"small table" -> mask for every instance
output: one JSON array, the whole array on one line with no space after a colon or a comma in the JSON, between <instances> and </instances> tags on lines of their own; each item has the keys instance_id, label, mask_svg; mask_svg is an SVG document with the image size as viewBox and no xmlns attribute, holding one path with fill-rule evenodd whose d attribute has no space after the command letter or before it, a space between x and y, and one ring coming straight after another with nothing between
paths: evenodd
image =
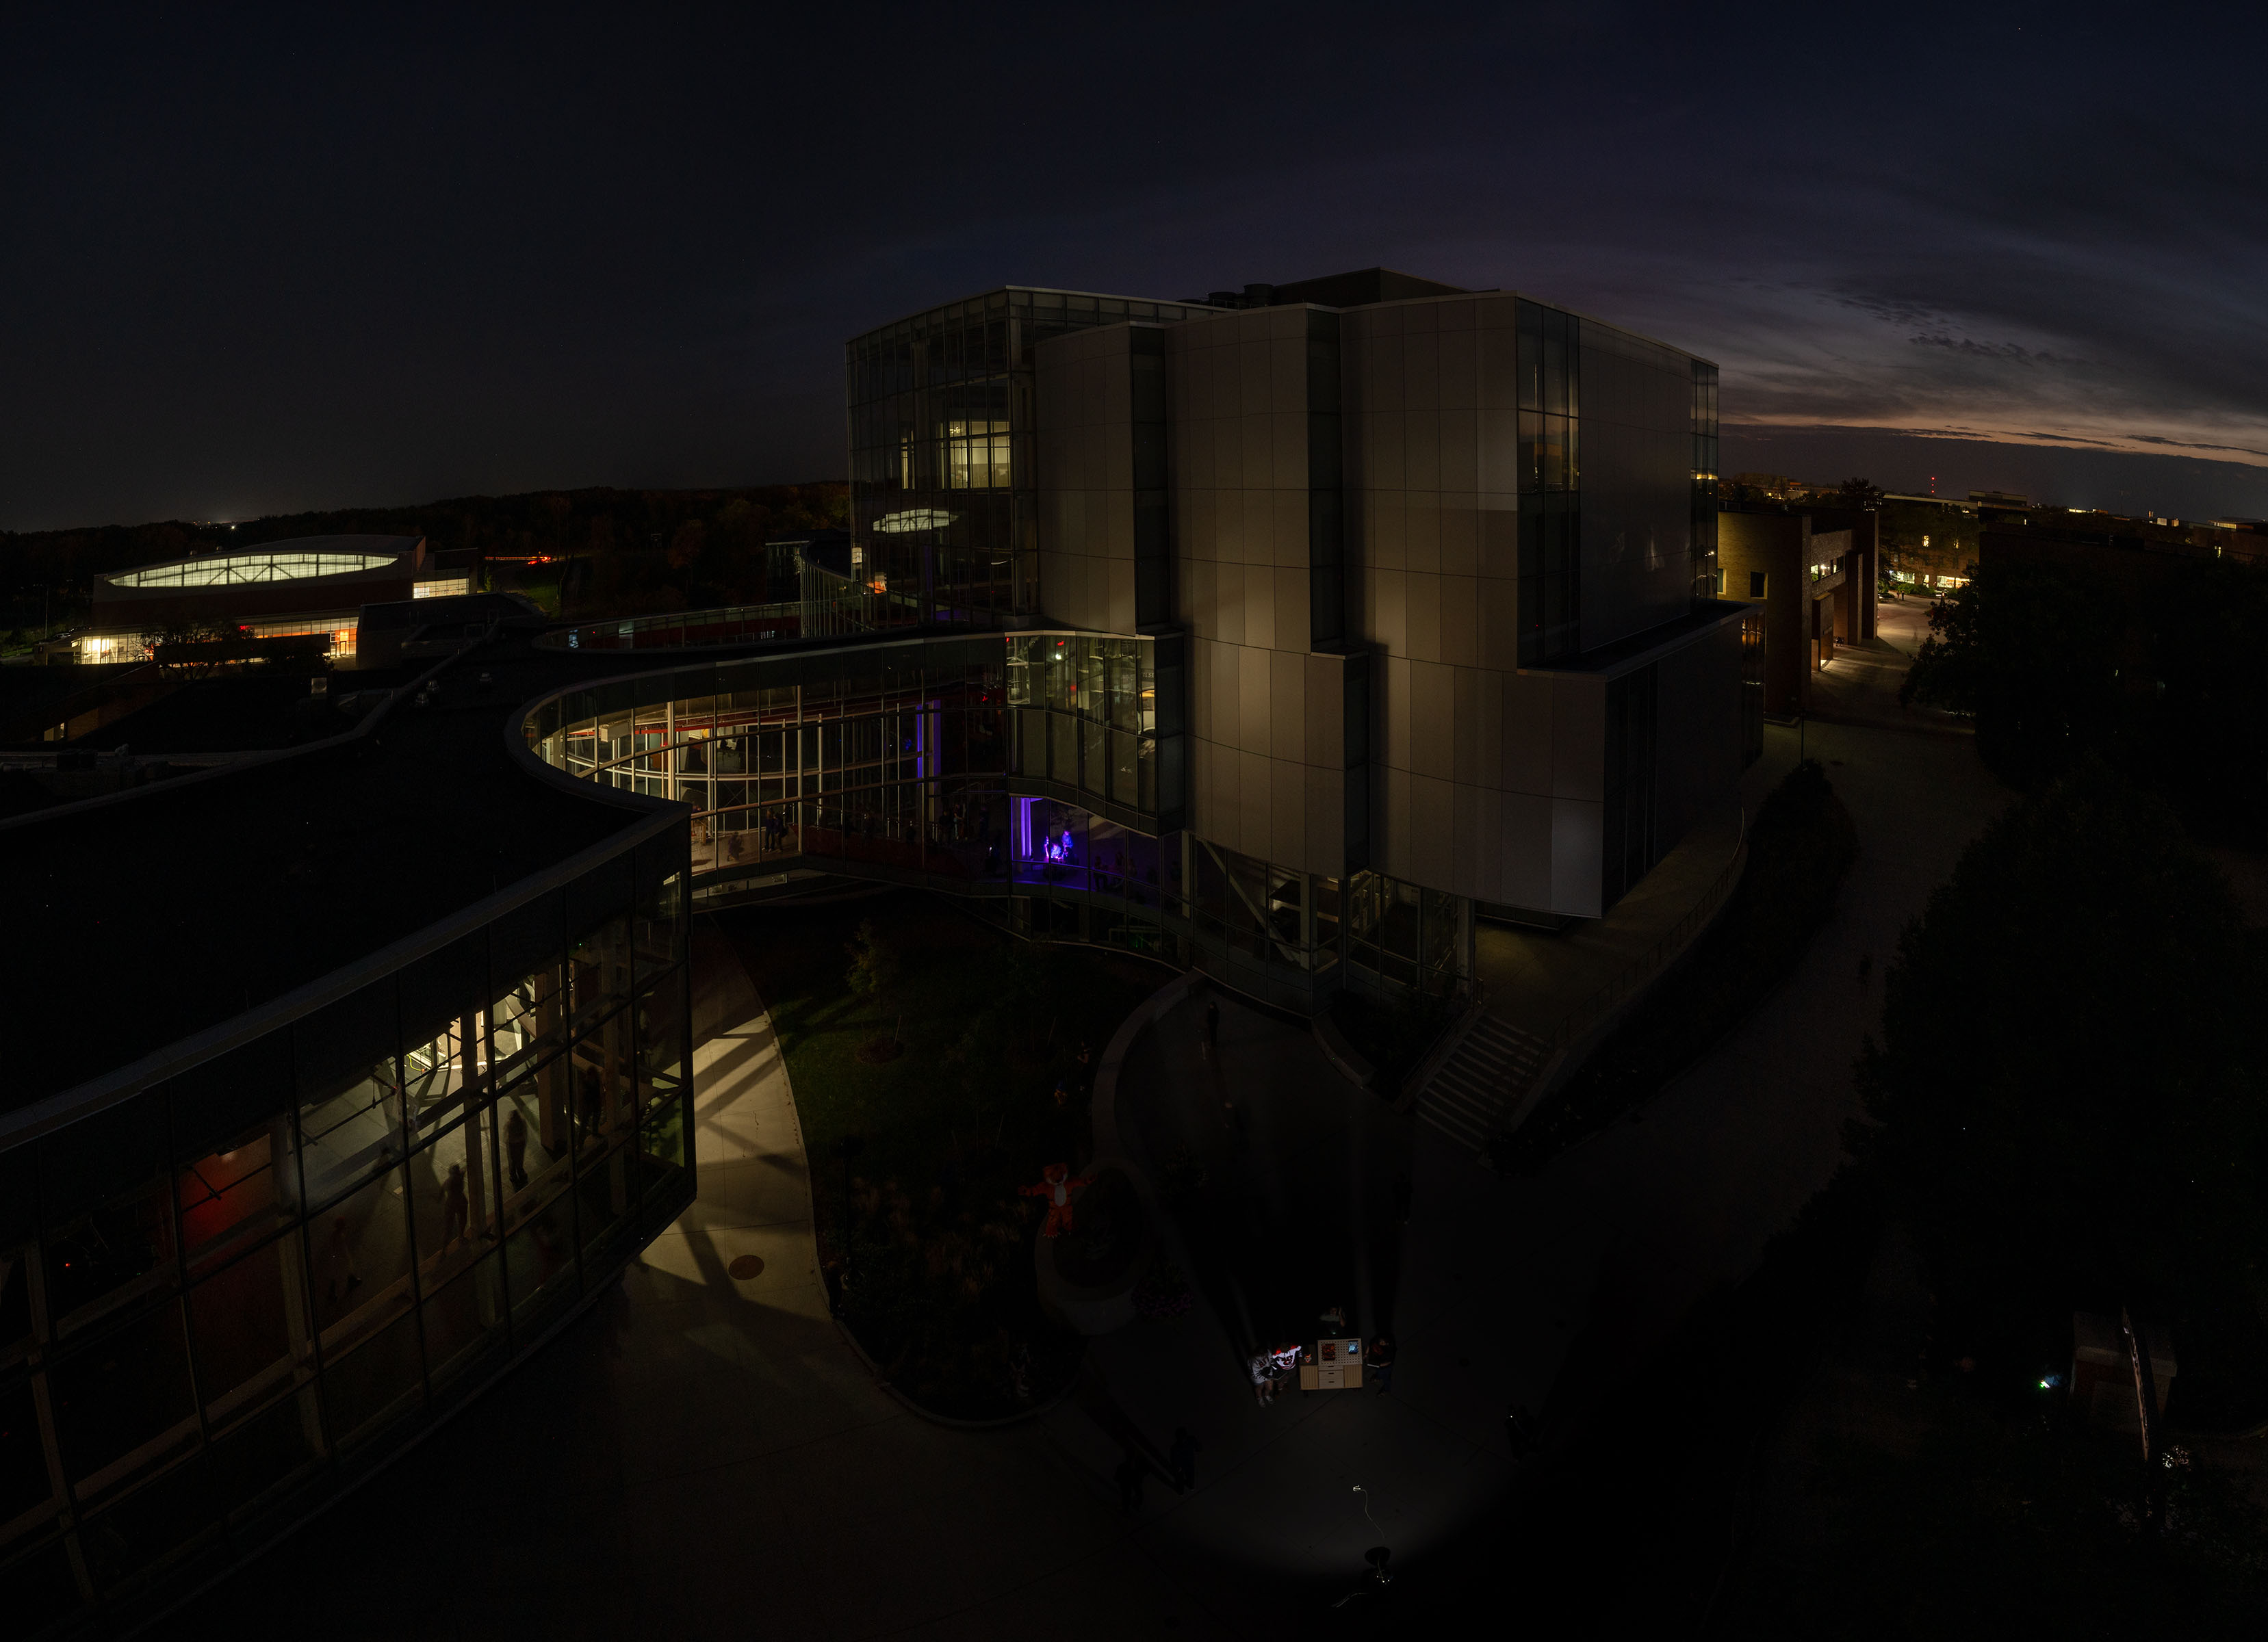
<instances>
[{"instance_id":1,"label":"small table","mask_svg":"<svg viewBox=\"0 0 2268 1642\"><path fill-rule=\"evenodd\" d=\"M1302 1393L1316 1390L1360 1389L1364 1383L1362 1343L1359 1338L1319 1340L1313 1353L1314 1361L1302 1360L1300 1369L1300 1383Z\"/></svg>"}]
</instances>

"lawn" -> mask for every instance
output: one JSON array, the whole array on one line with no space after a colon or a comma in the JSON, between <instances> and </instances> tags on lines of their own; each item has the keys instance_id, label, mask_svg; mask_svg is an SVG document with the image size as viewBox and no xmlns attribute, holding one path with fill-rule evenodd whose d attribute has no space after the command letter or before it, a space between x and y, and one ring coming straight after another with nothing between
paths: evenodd
<instances>
[{"instance_id":1,"label":"lawn","mask_svg":"<svg viewBox=\"0 0 2268 1642\"><path fill-rule=\"evenodd\" d=\"M1518 1131L1491 1147L1498 1169L1531 1172L1578 1140L1606 1126L1649 1098L1753 1012L1793 971L1833 910L1837 892L1858 851L1855 828L1819 763L1808 760L1795 767L1764 803L1748 833L1748 864L1724 912L1627 1017Z\"/></svg>"},{"instance_id":2,"label":"lawn","mask_svg":"<svg viewBox=\"0 0 2268 1642\"><path fill-rule=\"evenodd\" d=\"M1002 1417L1045 1400L1075 1371L1082 1343L1053 1326L1038 1307L1031 1256L1042 1205L1019 1193L1052 1162L1079 1169L1092 1159L1087 1104L1093 1072L1110 1037L1130 1011L1170 977L1161 967L1089 948L1031 945L993 928L942 898L908 890L811 906L747 909L718 915L775 1022L813 1167L821 1260L844 1321L895 1386L925 1407L959 1418Z\"/></svg>"}]
</instances>

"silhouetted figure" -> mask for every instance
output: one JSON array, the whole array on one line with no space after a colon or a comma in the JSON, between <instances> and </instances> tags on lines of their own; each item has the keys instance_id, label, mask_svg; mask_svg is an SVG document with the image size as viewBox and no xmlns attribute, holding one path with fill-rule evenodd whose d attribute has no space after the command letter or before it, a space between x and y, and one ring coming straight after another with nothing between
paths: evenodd
<instances>
[{"instance_id":1,"label":"silhouetted figure","mask_svg":"<svg viewBox=\"0 0 2268 1642\"><path fill-rule=\"evenodd\" d=\"M519 1189L526 1185L526 1155L527 1141L527 1126L523 1114L515 1104L508 1112L504 1132L508 1177L513 1188Z\"/></svg>"},{"instance_id":2,"label":"silhouetted figure","mask_svg":"<svg viewBox=\"0 0 2268 1642\"><path fill-rule=\"evenodd\" d=\"M594 1139L599 1135L605 1092L601 1078L597 1067L587 1067L583 1069L581 1082L582 1125L585 1137Z\"/></svg>"},{"instance_id":3,"label":"silhouetted figure","mask_svg":"<svg viewBox=\"0 0 2268 1642\"><path fill-rule=\"evenodd\" d=\"M1412 1181L1406 1172L1397 1176L1393 1186L1393 1213L1395 1224L1407 1226L1410 1216L1413 1191Z\"/></svg>"},{"instance_id":4,"label":"silhouetted figure","mask_svg":"<svg viewBox=\"0 0 2268 1642\"><path fill-rule=\"evenodd\" d=\"M1204 1025L1204 1043L1209 1053L1217 1049L1220 1014L1218 1000L1209 1001L1203 1018Z\"/></svg>"},{"instance_id":5,"label":"silhouetted figure","mask_svg":"<svg viewBox=\"0 0 2268 1642\"><path fill-rule=\"evenodd\" d=\"M1142 1506L1143 1469L1130 1452L1124 1455L1116 1469L1116 1477L1119 1491L1122 1511L1131 1513Z\"/></svg>"},{"instance_id":6,"label":"silhouetted figure","mask_svg":"<svg viewBox=\"0 0 2268 1642\"><path fill-rule=\"evenodd\" d=\"M1394 1344L1390 1336L1381 1334L1371 1345L1366 1371L1374 1382L1378 1393L1384 1394L1389 1390L1394 1361Z\"/></svg>"},{"instance_id":7,"label":"silhouetted figure","mask_svg":"<svg viewBox=\"0 0 2268 1642\"><path fill-rule=\"evenodd\" d=\"M443 1187L444 1236L441 1247L445 1252L457 1242L467 1237L468 1221L468 1204L462 1163L451 1165Z\"/></svg>"},{"instance_id":8,"label":"silhouetted figure","mask_svg":"<svg viewBox=\"0 0 2268 1642\"><path fill-rule=\"evenodd\" d=\"M350 1232L346 1218L342 1214L334 1220L325 1257L327 1303L335 1303L345 1298L361 1281L355 1271Z\"/></svg>"},{"instance_id":9,"label":"silhouetted figure","mask_svg":"<svg viewBox=\"0 0 2268 1642\"><path fill-rule=\"evenodd\" d=\"M1859 961L1858 969L1858 982L1863 987L1867 984L1870 975L1872 964L1871 954L1862 954Z\"/></svg>"},{"instance_id":10,"label":"silhouetted figure","mask_svg":"<svg viewBox=\"0 0 2268 1642\"><path fill-rule=\"evenodd\" d=\"M1184 1492L1194 1487L1196 1455L1202 1445L1199 1440L1185 1427L1176 1426L1168 1454L1175 1486Z\"/></svg>"}]
</instances>

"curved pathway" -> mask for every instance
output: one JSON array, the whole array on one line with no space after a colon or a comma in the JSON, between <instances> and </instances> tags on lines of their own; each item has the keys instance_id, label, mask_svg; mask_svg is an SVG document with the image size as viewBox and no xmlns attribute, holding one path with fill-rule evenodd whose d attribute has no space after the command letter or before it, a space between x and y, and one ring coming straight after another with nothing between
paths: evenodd
<instances>
[{"instance_id":1,"label":"curved pathway","mask_svg":"<svg viewBox=\"0 0 2268 1642\"><path fill-rule=\"evenodd\" d=\"M913 1416L876 1384L830 1320L813 1242L807 1167L785 1069L760 1005L724 940L696 931L699 1199L595 1308L549 1347L323 1517L209 1592L167 1624L278 1636L315 1626L328 1637L433 1641L462 1636L740 1638L990 1637L1052 1629L1073 1609L1091 1635L1224 1635L1188 1588L1160 1573L1118 1504L1111 1475L1120 1454L1074 1402L1030 1425L978 1433L946 1429ZM761 1275L736 1280L730 1267L749 1254L763 1261Z\"/></svg>"}]
</instances>

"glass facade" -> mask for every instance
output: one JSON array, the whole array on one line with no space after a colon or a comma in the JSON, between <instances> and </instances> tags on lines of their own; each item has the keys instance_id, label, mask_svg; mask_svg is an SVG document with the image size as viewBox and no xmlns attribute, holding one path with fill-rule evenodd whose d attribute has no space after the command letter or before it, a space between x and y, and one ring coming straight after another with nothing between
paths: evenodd
<instances>
[{"instance_id":1,"label":"glass facade","mask_svg":"<svg viewBox=\"0 0 2268 1642\"><path fill-rule=\"evenodd\" d=\"M1696 601L1708 600L1722 594L1722 577L1717 563L1717 524L1719 484L1719 367L1697 359L1692 362L1692 479L1690 547Z\"/></svg>"},{"instance_id":2,"label":"glass facade","mask_svg":"<svg viewBox=\"0 0 2268 1642\"><path fill-rule=\"evenodd\" d=\"M686 830L666 817L578 878L541 888L433 950L116 1103L0 1153L0 1612L25 1636L99 1609L126 1616L167 1589L167 1572L189 1560L227 1559L257 1547L485 1382L604 1283L693 1198Z\"/></svg>"},{"instance_id":3,"label":"glass facade","mask_svg":"<svg viewBox=\"0 0 2268 1642\"><path fill-rule=\"evenodd\" d=\"M1363 872L1351 876L1346 898L1347 958L1352 971L1381 989L1447 994L1470 969L1471 904L1464 898L1375 873Z\"/></svg>"},{"instance_id":4,"label":"glass facade","mask_svg":"<svg viewBox=\"0 0 2268 1642\"><path fill-rule=\"evenodd\" d=\"M1205 307L1070 292L1007 288L919 314L855 339L848 347L853 536L878 598L877 619L887 625L937 623L998 628L1038 611L1033 348L1041 341L1081 328L1137 320L1173 322L1214 311Z\"/></svg>"},{"instance_id":5,"label":"glass facade","mask_svg":"<svg viewBox=\"0 0 2268 1642\"><path fill-rule=\"evenodd\" d=\"M1540 665L1570 657L1580 650L1580 321L1572 314L1521 298L1517 306L1519 397L1519 658L1521 665Z\"/></svg>"},{"instance_id":6,"label":"glass facade","mask_svg":"<svg viewBox=\"0 0 2268 1642\"><path fill-rule=\"evenodd\" d=\"M971 897L974 906L1023 935L1099 942L1221 973L1244 990L1290 1007L1314 1008L1336 984L1343 951L1339 881L1270 865L1201 841L1184 830L1185 730L1175 716L1180 638L1050 632L929 638L687 666L561 693L537 704L524 730L538 756L570 774L692 805L696 901L713 905L796 869L840 870Z\"/></svg>"},{"instance_id":7,"label":"glass facade","mask_svg":"<svg viewBox=\"0 0 2268 1642\"><path fill-rule=\"evenodd\" d=\"M1185 748L1182 726L1157 703L1177 700L1178 639L1059 633L906 641L682 668L558 695L539 705L526 729L539 757L570 773L694 807L692 869L706 875L804 859L851 861L942 886L1071 882L1061 873L1032 876L1027 868L1067 865L1061 856L1020 854L1017 843L1047 811L1010 800L1047 801L1101 825L1152 839L1180 826Z\"/></svg>"},{"instance_id":8,"label":"glass facade","mask_svg":"<svg viewBox=\"0 0 2268 1642\"><path fill-rule=\"evenodd\" d=\"M280 582L374 570L395 565L401 554L352 552L295 550L284 552L216 555L111 574L104 579L122 588L188 588Z\"/></svg>"}]
</instances>

